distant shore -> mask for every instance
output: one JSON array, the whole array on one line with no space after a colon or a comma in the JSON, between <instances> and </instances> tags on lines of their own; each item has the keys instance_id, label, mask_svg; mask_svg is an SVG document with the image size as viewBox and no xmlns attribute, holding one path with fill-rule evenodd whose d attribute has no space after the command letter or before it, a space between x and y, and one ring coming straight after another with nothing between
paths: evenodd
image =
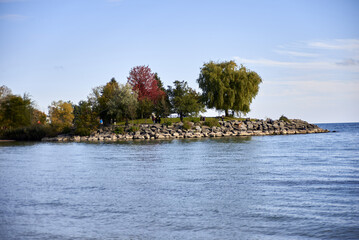
<instances>
[{"instance_id":1,"label":"distant shore","mask_svg":"<svg viewBox=\"0 0 359 240\"><path fill-rule=\"evenodd\" d=\"M272 120L249 120L241 121L237 120L219 121L217 126L206 126L201 122L194 123L194 122L179 123L175 123L169 126L165 124L141 124L132 129L128 126L116 126L104 127L100 129L88 136L76 136L62 135L51 138L43 138L42 141L57 142L113 142L131 140L175 139L178 138L209 138L243 136L254 136L277 135L300 134L323 133L330 131L321 128L314 124L311 124L305 121L297 119L293 119L288 121L278 120ZM119 128L123 128L121 132L118 131Z\"/></svg>"}]
</instances>

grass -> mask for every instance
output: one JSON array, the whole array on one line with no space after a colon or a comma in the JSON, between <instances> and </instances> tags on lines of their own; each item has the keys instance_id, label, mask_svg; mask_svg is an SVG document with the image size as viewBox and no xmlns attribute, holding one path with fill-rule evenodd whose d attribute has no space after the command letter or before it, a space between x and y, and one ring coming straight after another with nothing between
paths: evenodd
<instances>
[{"instance_id":1,"label":"grass","mask_svg":"<svg viewBox=\"0 0 359 240\"><path fill-rule=\"evenodd\" d=\"M144 124L153 124L152 120L149 118L145 118L147 119L139 119L131 120L130 119L129 124L135 125ZM181 122L180 119L181 118L162 118L161 120L161 124L171 125L175 123ZM182 120L185 122L185 121L192 122L196 123L199 122L200 118L196 117L186 117ZM245 121L247 118L226 117L225 117L224 118L225 121L236 120L241 121ZM125 121L120 121L122 122L117 122L116 125L120 126L125 125ZM206 121L210 119L216 119L216 117L206 117ZM258 119L249 119L252 121L256 121Z\"/></svg>"}]
</instances>

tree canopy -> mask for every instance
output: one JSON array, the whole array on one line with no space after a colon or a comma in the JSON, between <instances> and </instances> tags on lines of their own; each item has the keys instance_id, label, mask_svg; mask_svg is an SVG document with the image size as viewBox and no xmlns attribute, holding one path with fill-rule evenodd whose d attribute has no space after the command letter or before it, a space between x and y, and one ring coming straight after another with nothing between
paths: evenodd
<instances>
[{"instance_id":1,"label":"tree canopy","mask_svg":"<svg viewBox=\"0 0 359 240\"><path fill-rule=\"evenodd\" d=\"M225 111L226 116L228 116L228 111L232 110L238 113L239 112L246 114L250 111L250 105L258 93L259 89L259 85L262 81L261 77L256 72L248 70L247 68L242 65L239 68L234 61L228 61L216 63L211 60L209 63L205 63L202 68L198 79L197 80L202 91L202 98L205 104L209 108L214 108Z\"/></svg>"},{"instance_id":2,"label":"tree canopy","mask_svg":"<svg viewBox=\"0 0 359 240\"><path fill-rule=\"evenodd\" d=\"M138 103L137 98L137 92L134 92L132 88L133 87L128 84L124 84L126 85L119 84L117 89L113 92L113 96L110 101L108 105L109 113L117 119L134 119L136 116L136 111Z\"/></svg>"},{"instance_id":3,"label":"tree canopy","mask_svg":"<svg viewBox=\"0 0 359 240\"><path fill-rule=\"evenodd\" d=\"M174 87L169 86L168 90L168 94L173 108L173 111L180 115L181 119L183 116L190 115L198 115L198 113L203 111L205 106L201 103L201 99L199 93L198 93L194 90L188 86L187 82L183 81L175 81L174 83Z\"/></svg>"},{"instance_id":4,"label":"tree canopy","mask_svg":"<svg viewBox=\"0 0 359 240\"><path fill-rule=\"evenodd\" d=\"M58 101L53 101L51 105L50 107L49 105L49 114L52 126L59 131L61 131L66 128L70 128L72 126L74 117L72 104L69 102L64 102L62 100Z\"/></svg>"},{"instance_id":5,"label":"tree canopy","mask_svg":"<svg viewBox=\"0 0 359 240\"><path fill-rule=\"evenodd\" d=\"M8 128L15 128L27 126L31 125L33 117L33 113L34 109L30 98L26 94L22 97L17 95L12 95L11 92L8 94L4 94L0 102L0 126Z\"/></svg>"},{"instance_id":6,"label":"tree canopy","mask_svg":"<svg viewBox=\"0 0 359 240\"><path fill-rule=\"evenodd\" d=\"M129 74L128 81L128 82L138 94L138 100L140 101L147 97L149 99L155 104L159 98L165 94L158 85L156 78L158 78L155 73L152 73L152 70L147 66L137 66L132 68Z\"/></svg>"}]
</instances>

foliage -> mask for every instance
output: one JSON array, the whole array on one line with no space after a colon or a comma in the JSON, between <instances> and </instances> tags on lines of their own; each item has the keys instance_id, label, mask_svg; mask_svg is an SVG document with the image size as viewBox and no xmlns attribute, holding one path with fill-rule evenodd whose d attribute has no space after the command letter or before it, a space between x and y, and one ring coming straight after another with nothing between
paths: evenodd
<instances>
[{"instance_id":1,"label":"foliage","mask_svg":"<svg viewBox=\"0 0 359 240\"><path fill-rule=\"evenodd\" d=\"M134 125L129 128L129 132L135 132L139 131L139 127L135 125Z\"/></svg>"},{"instance_id":2,"label":"foliage","mask_svg":"<svg viewBox=\"0 0 359 240\"><path fill-rule=\"evenodd\" d=\"M1 134L1 138L22 141L39 141L44 137L49 136L47 137L52 137L56 135L57 133L49 126L47 126L39 124L35 124L30 126L4 130Z\"/></svg>"},{"instance_id":3,"label":"foliage","mask_svg":"<svg viewBox=\"0 0 359 240\"><path fill-rule=\"evenodd\" d=\"M138 100L140 101L146 98L150 100L155 104L159 98L165 94L159 87L156 78L156 74L152 73L151 69L147 66L137 66L132 68L129 74L128 81L128 82L138 94Z\"/></svg>"},{"instance_id":4,"label":"foliage","mask_svg":"<svg viewBox=\"0 0 359 240\"><path fill-rule=\"evenodd\" d=\"M76 127L74 133L75 135L82 136L88 136L90 135L92 131L88 128L82 127Z\"/></svg>"},{"instance_id":5,"label":"foliage","mask_svg":"<svg viewBox=\"0 0 359 240\"><path fill-rule=\"evenodd\" d=\"M56 131L61 132L70 128L71 128L73 121L74 117L73 110L74 110L72 104L69 102L64 102L62 100L58 101L53 101L51 105L49 107L49 113L51 124L51 125Z\"/></svg>"},{"instance_id":6,"label":"foliage","mask_svg":"<svg viewBox=\"0 0 359 240\"><path fill-rule=\"evenodd\" d=\"M172 105L173 107L174 112L178 113L182 118L186 115L196 116L200 112L204 111L204 106L201 102L200 99L201 99L200 95L196 91L189 87L188 88L187 82L183 81L175 81L174 84L174 88L173 88L169 86L167 91Z\"/></svg>"},{"instance_id":7,"label":"foliage","mask_svg":"<svg viewBox=\"0 0 359 240\"><path fill-rule=\"evenodd\" d=\"M5 95L5 97L1 99L0 104L0 126L8 128L17 128L31 125L32 116L33 108L30 98L26 95L23 97L15 95Z\"/></svg>"},{"instance_id":8,"label":"foliage","mask_svg":"<svg viewBox=\"0 0 359 240\"><path fill-rule=\"evenodd\" d=\"M32 110L31 123L34 124L46 124L46 119L47 117L45 113L36 109L34 109Z\"/></svg>"},{"instance_id":9,"label":"foliage","mask_svg":"<svg viewBox=\"0 0 359 240\"><path fill-rule=\"evenodd\" d=\"M217 119L215 118L206 118L206 121L202 124L209 127L220 127L220 125Z\"/></svg>"},{"instance_id":10,"label":"foliage","mask_svg":"<svg viewBox=\"0 0 359 240\"><path fill-rule=\"evenodd\" d=\"M208 108L215 108L218 110L224 110L227 117L229 115L227 111L232 110L236 112L241 112L245 114L250 111L250 104L257 94L259 90L259 85L262 81L261 77L255 72L246 69L242 64L240 69L234 61L216 63L211 60L209 63L205 63L202 68L198 80L199 86L202 90L203 101Z\"/></svg>"},{"instance_id":11,"label":"foliage","mask_svg":"<svg viewBox=\"0 0 359 240\"><path fill-rule=\"evenodd\" d=\"M172 125L172 122L168 120L167 119L164 123L164 125L166 125L168 127Z\"/></svg>"},{"instance_id":12,"label":"foliage","mask_svg":"<svg viewBox=\"0 0 359 240\"><path fill-rule=\"evenodd\" d=\"M93 110L91 105L89 101L80 101L79 104L74 106L74 118L75 134L83 136L88 135L93 131L97 129L99 125L99 121L97 113Z\"/></svg>"},{"instance_id":13,"label":"foliage","mask_svg":"<svg viewBox=\"0 0 359 240\"><path fill-rule=\"evenodd\" d=\"M137 107L138 112L138 116L141 118L147 118L151 116L152 111L154 107L154 105L152 101L149 98L145 97L138 101L138 109Z\"/></svg>"},{"instance_id":14,"label":"foliage","mask_svg":"<svg viewBox=\"0 0 359 240\"><path fill-rule=\"evenodd\" d=\"M119 86L117 82L113 77L106 85L97 87L92 90L92 93L89 98L89 101L92 106L93 110L98 113L99 117L103 120L104 124L109 124L111 123L111 119L115 119L116 117L114 113L109 109L109 106L119 88Z\"/></svg>"},{"instance_id":15,"label":"foliage","mask_svg":"<svg viewBox=\"0 0 359 240\"><path fill-rule=\"evenodd\" d=\"M286 116L282 115L279 119L279 120L290 123L291 122Z\"/></svg>"},{"instance_id":16,"label":"foliage","mask_svg":"<svg viewBox=\"0 0 359 240\"><path fill-rule=\"evenodd\" d=\"M11 89L4 85L3 84L0 88L0 102L3 98L4 100L7 96L12 95L12 93Z\"/></svg>"},{"instance_id":17,"label":"foliage","mask_svg":"<svg viewBox=\"0 0 359 240\"><path fill-rule=\"evenodd\" d=\"M123 127L116 127L115 131L113 131L117 134L124 134L124 132L125 132Z\"/></svg>"},{"instance_id":18,"label":"foliage","mask_svg":"<svg viewBox=\"0 0 359 240\"><path fill-rule=\"evenodd\" d=\"M195 123L199 123L200 122L200 118L198 117L191 117L190 116L189 121Z\"/></svg>"},{"instance_id":19,"label":"foliage","mask_svg":"<svg viewBox=\"0 0 359 240\"><path fill-rule=\"evenodd\" d=\"M154 111L157 116L166 117L171 114L171 105L167 91L164 89L163 84L159 77L157 73L155 73L155 78L157 82L158 88L166 94L161 95L154 106Z\"/></svg>"},{"instance_id":20,"label":"foliage","mask_svg":"<svg viewBox=\"0 0 359 240\"><path fill-rule=\"evenodd\" d=\"M109 114L115 118L116 119L134 119L136 115L136 111L138 104L137 97L137 93L133 91L132 87L128 84L124 85L120 84L117 89L113 92L113 96L108 104Z\"/></svg>"},{"instance_id":21,"label":"foliage","mask_svg":"<svg viewBox=\"0 0 359 240\"><path fill-rule=\"evenodd\" d=\"M192 126L189 121L184 121L183 124L182 128L185 130L188 130L192 128Z\"/></svg>"}]
</instances>

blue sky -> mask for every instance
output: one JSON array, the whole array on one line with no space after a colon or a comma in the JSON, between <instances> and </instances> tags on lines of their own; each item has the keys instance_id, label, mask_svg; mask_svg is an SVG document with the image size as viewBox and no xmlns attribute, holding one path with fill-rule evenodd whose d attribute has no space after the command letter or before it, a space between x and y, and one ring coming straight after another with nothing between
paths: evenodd
<instances>
[{"instance_id":1,"label":"blue sky","mask_svg":"<svg viewBox=\"0 0 359 240\"><path fill-rule=\"evenodd\" d=\"M203 63L210 61L234 60L257 72L264 79L258 95L253 102L248 117L277 119L283 114L290 118L299 118L312 122L359 122L359 1L340 0L256 1L166 0L60 0L0 0L0 84L10 87L15 94L30 93L41 111L46 111L53 100L70 100L75 103L86 99L92 88L104 84L114 77L121 83L125 83L130 69L138 65L149 65L153 71L157 72L166 86L177 80L186 80L191 87L199 90L196 81ZM218 114L209 110L208 115Z\"/></svg>"}]
</instances>

